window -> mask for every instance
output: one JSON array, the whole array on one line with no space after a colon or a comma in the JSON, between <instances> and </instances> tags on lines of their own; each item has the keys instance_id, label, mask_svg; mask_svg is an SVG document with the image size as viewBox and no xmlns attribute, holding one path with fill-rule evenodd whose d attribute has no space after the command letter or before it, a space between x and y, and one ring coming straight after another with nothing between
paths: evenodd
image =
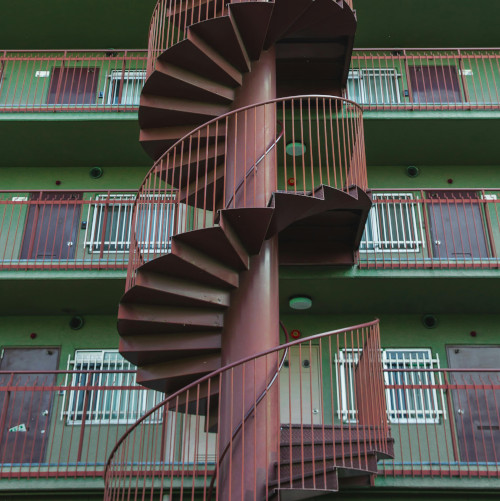
<instances>
[{"instance_id":1,"label":"window","mask_svg":"<svg viewBox=\"0 0 500 501\"><path fill-rule=\"evenodd\" d=\"M133 212L136 195L128 194L107 194L105 195L97 195L94 203L89 203L89 210L87 219L90 223L87 227L85 235L85 245L90 252L129 252ZM168 251L170 246L170 240L173 233L174 226L175 204L164 202L172 197L155 195L143 198L139 203L136 226L137 230L137 238L142 250Z\"/></svg>"},{"instance_id":2,"label":"window","mask_svg":"<svg viewBox=\"0 0 500 501\"><path fill-rule=\"evenodd\" d=\"M435 359L432 358L431 351L427 349L388 349L383 351L383 363L388 417L391 423L437 423L441 415L444 415L444 396L441 389L439 400L435 378L439 378L439 384L442 384L440 373L418 370L439 368L439 359L437 355Z\"/></svg>"},{"instance_id":3,"label":"window","mask_svg":"<svg viewBox=\"0 0 500 501\"><path fill-rule=\"evenodd\" d=\"M163 398L162 394L146 389L136 384L136 373L118 372L112 371L121 371L134 370L135 366L126 360L115 350L76 350L74 360L68 359L68 370L85 371L69 375L66 384L72 387L90 387L90 389L70 390L67 408L63 406L63 414L66 418L68 424L76 425L82 423L84 416L86 424L101 424L105 423L120 424L125 424L134 422ZM105 387L97 390L96 387ZM130 387L138 387L136 390Z\"/></svg>"},{"instance_id":4,"label":"window","mask_svg":"<svg viewBox=\"0 0 500 501\"><path fill-rule=\"evenodd\" d=\"M434 66L410 66L408 68L411 86L411 94L413 102L427 104L437 103L441 104L462 103L462 97L457 72L456 66L444 66L436 65Z\"/></svg>"},{"instance_id":5,"label":"window","mask_svg":"<svg viewBox=\"0 0 500 501\"><path fill-rule=\"evenodd\" d=\"M418 252L424 245L424 236L421 211L420 206L413 202L413 193L375 193L373 197L373 205L369 213L367 222L360 246L360 251L383 252L388 252L396 250L410 252Z\"/></svg>"},{"instance_id":6,"label":"window","mask_svg":"<svg viewBox=\"0 0 500 501\"><path fill-rule=\"evenodd\" d=\"M439 357L433 358L429 349L387 349L382 351L382 357L386 390L387 415L390 423L435 423L439 421L440 416L445 417L444 408L444 397L443 390L436 389L436 384L442 384L441 374L417 369L439 369ZM356 365L360 359L361 350L341 350L336 357L335 362L338 385L337 392L337 412L339 419L348 422L356 422L357 414L354 374Z\"/></svg>"},{"instance_id":7,"label":"window","mask_svg":"<svg viewBox=\"0 0 500 501\"><path fill-rule=\"evenodd\" d=\"M141 92L145 82L146 76L146 70L128 70L124 72L117 70L113 70L109 76L107 96L107 104L116 105L137 105L139 104Z\"/></svg>"},{"instance_id":8,"label":"window","mask_svg":"<svg viewBox=\"0 0 500 501\"><path fill-rule=\"evenodd\" d=\"M394 68L384 68L378 69L375 68L371 69L358 69L349 71L347 86L347 94L348 98L361 104L396 104L400 102L400 97L398 81L399 76L397 72Z\"/></svg>"}]
</instances>

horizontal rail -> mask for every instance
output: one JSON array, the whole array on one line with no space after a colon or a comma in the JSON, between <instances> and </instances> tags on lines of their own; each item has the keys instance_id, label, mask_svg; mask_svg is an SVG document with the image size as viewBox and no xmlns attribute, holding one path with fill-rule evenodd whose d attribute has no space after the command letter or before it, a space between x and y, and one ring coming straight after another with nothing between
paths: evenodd
<instances>
[{"instance_id":1,"label":"horizontal rail","mask_svg":"<svg viewBox=\"0 0 500 501\"><path fill-rule=\"evenodd\" d=\"M7 190L0 192L0 269L9 270L75 270L96 269L123 270L127 268L132 220L132 209L137 193L124 190L108 190L85 192L75 190L43 191L19 191ZM155 218L154 208L150 207L143 212L143 218ZM145 241L142 246L155 246L155 242Z\"/></svg>"},{"instance_id":2,"label":"horizontal rail","mask_svg":"<svg viewBox=\"0 0 500 501\"><path fill-rule=\"evenodd\" d=\"M316 197L315 190L322 183L347 192L355 185L367 189L362 113L356 104L341 98L326 96L298 96L285 98L246 107L224 115L199 127L169 148L154 165L140 187L134 211L136 222L132 235L131 258L128 279L129 287L133 283L136 269L143 263L166 253L162 248L139 248L144 234L156 241L167 241L171 235L218 225L219 210L234 208L267 207L274 190ZM145 220L143 202L149 205L153 199L158 214L169 214L159 221Z\"/></svg>"},{"instance_id":3,"label":"horizontal rail","mask_svg":"<svg viewBox=\"0 0 500 501\"><path fill-rule=\"evenodd\" d=\"M385 415L384 394L380 352L378 321L298 340L234 363L203 378L172 395L147 413L122 436L111 455L106 472L106 500L121 499L126 494L128 499L157 498L180 491L180 499L193 499L198 496L208 499L238 499L243 485L256 492L257 472L266 470L270 463L259 463L272 457L276 463L266 474L267 485L289 488L298 486L323 489L330 480L324 471L339 468L366 470L376 454L388 454L388 429ZM339 386L345 378L353 384L353 391L345 397L357 410L358 423L354 424L338 419ZM146 439L142 424L160 411L165 418ZM337 364L343 353L358 353L355 372ZM209 486L215 474L214 490ZM139 462L134 466L133 457Z\"/></svg>"},{"instance_id":4,"label":"horizontal rail","mask_svg":"<svg viewBox=\"0 0 500 501\"><path fill-rule=\"evenodd\" d=\"M384 369L386 399L394 444L394 458L379 463L379 473L386 476L421 477L500 477L500 418L499 414L500 392L500 369L457 369L449 370L416 368L403 370L399 368L390 370Z\"/></svg>"},{"instance_id":5,"label":"horizontal rail","mask_svg":"<svg viewBox=\"0 0 500 501\"><path fill-rule=\"evenodd\" d=\"M442 188L420 190L372 190L373 206L369 214L359 251L359 267L364 268L422 268L441 269L498 268L500 263L498 253L500 242L500 190L490 189L447 190Z\"/></svg>"},{"instance_id":6,"label":"horizontal rail","mask_svg":"<svg viewBox=\"0 0 500 501\"><path fill-rule=\"evenodd\" d=\"M500 110L500 49L459 49L354 49L345 95L367 110ZM134 111L138 109L140 96L146 77L146 51L131 50L123 51L5 51L0 54L0 112L87 111ZM177 30L174 36L181 36Z\"/></svg>"},{"instance_id":7,"label":"horizontal rail","mask_svg":"<svg viewBox=\"0 0 500 501\"><path fill-rule=\"evenodd\" d=\"M346 97L361 104L364 110L485 110L500 109L500 49L358 49L353 52L346 90Z\"/></svg>"},{"instance_id":8,"label":"horizontal rail","mask_svg":"<svg viewBox=\"0 0 500 501\"><path fill-rule=\"evenodd\" d=\"M163 398L163 395L136 385L136 370L82 370L91 364L80 363L76 370L54 371L0 371L0 478L53 478L102 477L107 457L119 437L127 427ZM154 422L152 417L144 426L149 427Z\"/></svg>"},{"instance_id":9,"label":"horizontal rail","mask_svg":"<svg viewBox=\"0 0 500 501\"><path fill-rule=\"evenodd\" d=\"M0 112L31 112L124 111L137 111L140 97L146 76L146 51L116 50L105 51L76 51L18 52L8 51L0 52Z\"/></svg>"}]
</instances>

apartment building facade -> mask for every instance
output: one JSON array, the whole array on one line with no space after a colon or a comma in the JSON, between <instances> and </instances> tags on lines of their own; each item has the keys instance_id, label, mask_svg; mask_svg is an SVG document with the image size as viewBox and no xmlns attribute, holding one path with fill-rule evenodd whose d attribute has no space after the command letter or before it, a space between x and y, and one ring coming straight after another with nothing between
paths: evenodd
<instances>
[{"instance_id":1,"label":"apartment building facade","mask_svg":"<svg viewBox=\"0 0 500 501\"><path fill-rule=\"evenodd\" d=\"M497 332L500 225L497 144L500 113L500 55L495 27L499 7L487 0L474 7L466 2L383 0L319 1L315 12L309 2L250 2L240 6L152 0L139 3L85 2L63 13L58 2L9 6L0 38L1 250L0 487L2 498L158 499L239 498L252 489L258 498L309 499L321 493L326 498L494 498L500 484L500 345ZM250 269L265 268L254 296L248 288ZM277 83L277 93L268 90L270 73ZM266 269L255 255L275 263ZM287 349L275 350L276 344L293 342ZM164 392L178 395L163 404ZM160 261L170 254L178 261Z\"/></svg>"}]
</instances>

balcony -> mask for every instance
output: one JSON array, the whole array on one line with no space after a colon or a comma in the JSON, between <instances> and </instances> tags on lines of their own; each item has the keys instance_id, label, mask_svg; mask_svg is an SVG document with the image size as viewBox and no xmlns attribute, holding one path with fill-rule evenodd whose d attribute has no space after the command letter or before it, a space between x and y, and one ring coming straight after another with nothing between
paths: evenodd
<instances>
[{"instance_id":1,"label":"balcony","mask_svg":"<svg viewBox=\"0 0 500 501\"><path fill-rule=\"evenodd\" d=\"M88 192L62 191L28 191L24 192L0 191L0 270L125 270L127 266L132 226L132 214L137 192L111 190ZM140 234L140 245L145 249L149 247L168 249L168 230L173 223L173 213L167 203L158 212L153 198L142 203L139 220L146 228ZM150 241L150 231L157 231L167 235L161 243Z\"/></svg>"},{"instance_id":2,"label":"balcony","mask_svg":"<svg viewBox=\"0 0 500 501\"><path fill-rule=\"evenodd\" d=\"M499 190L485 189L479 190L428 189L419 191L405 190L373 190L373 204L361 242L359 253L359 268L402 269L487 269L499 267L498 251L500 243Z\"/></svg>"},{"instance_id":3,"label":"balcony","mask_svg":"<svg viewBox=\"0 0 500 501\"><path fill-rule=\"evenodd\" d=\"M217 467L219 435L215 422L220 411L219 399L214 395L232 374L245 369L251 384L253 371L267 368L271 376L263 394L232 388L232 399L244 393L259 410L279 391L279 405L274 406L274 415L280 420L283 455L292 434L294 469L308 468L307 433L318 433L318 446L313 448L321 471L331 466L323 457L323 446L337 452L337 468L356 464L354 449L377 450L379 461L373 472L388 479L417 477L500 478L500 440L498 406L500 395L500 369L439 369L435 361L416 355L397 356L397 350L385 350L378 357L377 327L373 325L345 329L303 340L298 340L266 357L252 360L210 377L164 402L164 395L136 385L134 368L114 351L79 350L64 371L0 371L0 477L6 479L103 478L108 457L112 454L108 475L108 487L114 486L113 496L130 487L132 499L149 489L153 479L164 478L164 488L185 486L186 496L190 497L193 477L199 493L208 491ZM225 457L236 456L236 433L247 434L250 447L254 413L244 413L240 404L233 406L234 418L238 424ZM374 426L381 402L386 407L384 420L390 424L392 439L387 440L382 433L359 433L362 427ZM281 455L281 479L289 478L290 466ZM327 437L332 427L346 439L331 443ZM377 399L368 398L358 383L362 380ZM272 426L258 410L254 414L264 427ZM339 474L340 487L349 483L349 478ZM394 460L382 455L393 450ZM297 428L301 430L302 440L295 436ZM365 360L362 353L373 355ZM186 398L191 402L186 411ZM317 486L322 481L317 473Z\"/></svg>"},{"instance_id":4,"label":"balcony","mask_svg":"<svg viewBox=\"0 0 500 501\"><path fill-rule=\"evenodd\" d=\"M0 112L53 112L96 111L110 112L137 111L141 92L145 79L146 51L109 51L41 51L19 52L5 51L0 56Z\"/></svg>"}]
</instances>

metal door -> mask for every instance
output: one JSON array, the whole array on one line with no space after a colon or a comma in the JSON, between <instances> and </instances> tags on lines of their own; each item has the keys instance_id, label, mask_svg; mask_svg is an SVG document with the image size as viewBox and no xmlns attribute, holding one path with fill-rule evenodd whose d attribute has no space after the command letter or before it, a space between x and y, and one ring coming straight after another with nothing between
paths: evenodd
<instances>
[{"instance_id":1,"label":"metal door","mask_svg":"<svg viewBox=\"0 0 500 501\"><path fill-rule=\"evenodd\" d=\"M462 102L461 92L456 67L447 65L423 66L408 66L411 88L411 95L414 103L430 104L435 103L439 104L458 103Z\"/></svg>"},{"instance_id":2,"label":"metal door","mask_svg":"<svg viewBox=\"0 0 500 501\"><path fill-rule=\"evenodd\" d=\"M498 406L500 402L500 378L498 372L462 371L464 372L452 372L449 377L449 383L458 387L451 391L452 397L453 410L450 414L454 415L461 461L472 462L495 462L500 461L500 410ZM467 369L500 369L500 346L447 346L447 355L450 368Z\"/></svg>"},{"instance_id":3,"label":"metal door","mask_svg":"<svg viewBox=\"0 0 500 501\"><path fill-rule=\"evenodd\" d=\"M33 194L29 208L27 216L20 257L22 259L74 259L75 255L80 218L81 204L77 201L82 199L82 193L68 193L50 192L52 193Z\"/></svg>"},{"instance_id":4,"label":"metal door","mask_svg":"<svg viewBox=\"0 0 500 501\"><path fill-rule=\"evenodd\" d=\"M480 200L475 191L467 190L459 190L453 191L443 190L428 191L427 195L430 201L428 217L433 256L435 258L467 259L488 257L487 242L482 218Z\"/></svg>"},{"instance_id":5,"label":"metal door","mask_svg":"<svg viewBox=\"0 0 500 501\"><path fill-rule=\"evenodd\" d=\"M0 373L0 462L5 463L38 463L43 461L49 437L49 430L51 414L52 392L48 390L36 390L37 387L49 387L55 384L55 374L18 374L14 373ZM0 371L53 371L58 369L59 353L59 348L5 348L0 363ZM25 391L31 387L34 391Z\"/></svg>"},{"instance_id":6,"label":"metal door","mask_svg":"<svg viewBox=\"0 0 500 501\"><path fill-rule=\"evenodd\" d=\"M303 424L322 424L321 393L319 346L292 346L280 372L279 382L280 388L280 423Z\"/></svg>"},{"instance_id":7,"label":"metal door","mask_svg":"<svg viewBox=\"0 0 500 501\"><path fill-rule=\"evenodd\" d=\"M73 68L57 67L52 70L51 80L48 93L47 104L87 105L95 104L99 74L99 70L92 68Z\"/></svg>"}]
</instances>

